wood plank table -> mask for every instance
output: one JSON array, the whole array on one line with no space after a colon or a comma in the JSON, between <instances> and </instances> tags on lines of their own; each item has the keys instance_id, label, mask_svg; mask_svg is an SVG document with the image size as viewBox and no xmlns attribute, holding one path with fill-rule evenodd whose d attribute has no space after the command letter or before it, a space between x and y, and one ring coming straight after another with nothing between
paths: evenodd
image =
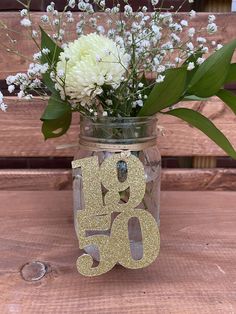
<instances>
[{"instance_id":1,"label":"wood plank table","mask_svg":"<svg viewBox=\"0 0 236 314\"><path fill-rule=\"evenodd\" d=\"M75 262L79 254L77 239L73 230L72 202L72 191L42 191L38 192L18 191L0 191L0 198L0 313L35 313L69 313L104 313L182 313L213 313L231 314L236 313L236 192L162 192L161 229L162 244L160 257L154 264L143 270L127 270L121 267L117 267L105 275L95 278L85 278L77 273Z\"/></svg>"}]
</instances>

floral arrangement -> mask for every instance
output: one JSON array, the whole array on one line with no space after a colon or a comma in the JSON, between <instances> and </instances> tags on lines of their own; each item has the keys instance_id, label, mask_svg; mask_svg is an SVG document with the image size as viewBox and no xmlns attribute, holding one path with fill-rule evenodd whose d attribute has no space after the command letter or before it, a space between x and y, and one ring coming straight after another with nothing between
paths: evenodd
<instances>
[{"instance_id":1,"label":"floral arrangement","mask_svg":"<svg viewBox=\"0 0 236 314\"><path fill-rule=\"evenodd\" d=\"M27 73L19 73L6 79L9 92L16 93L20 99L31 99L36 96L49 102L41 119L43 123L42 129L45 139L57 137L66 133L70 126L73 112L79 112L93 119L106 116L121 117L147 116L157 114L168 114L182 119L205 133L229 155L236 158L236 152L221 131L214 126L212 122L198 112L187 108L175 108L174 106L181 101L201 101L213 96L220 97L236 114L236 96L223 88L225 84L236 80L236 64L230 63L236 47L236 39L224 46L210 39L210 35L217 32L216 16L209 15L207 24L196 30L192 25L196 15L196 11L189 12L188 19L183 19L183 15L178 14L180 8L168 7L163 6L164 1L150 0L153 8L151 13L147 13L147 7L143 6L135 13L128 0L120 4L118 0L112 7L107 6L105 0L69 0L63 12L58 12L53 1L47 8L46 13L42 15L40 23L35 23L32 19L30 11L30 1L26 4L18 0L24 8L20 11L22 27L35 44L36 50L30 61ZM20 54L14 47L14 39L10 35L7 52ZM71 25L76 25L74 42L69 37ZM14 34L14 30L10 30L7 25L0 21L0 27L4 28L8 34ZM8 110L0 91L0 106L3 111ZM73 14L70 10L77 8L81 12Z\"/></svg>"}]
</instances>

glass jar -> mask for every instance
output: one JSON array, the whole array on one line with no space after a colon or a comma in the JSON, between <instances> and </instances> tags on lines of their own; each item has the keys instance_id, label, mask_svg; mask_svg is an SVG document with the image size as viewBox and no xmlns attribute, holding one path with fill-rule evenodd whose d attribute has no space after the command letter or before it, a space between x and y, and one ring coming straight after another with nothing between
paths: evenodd
<instances>
[{"instance_id":1,"label":"glass jar","mask_svg":"<svg viewBox=\"0 0 236 314\"><path fill-rule=\"evenodd\" d=\"M143 164L146 182L146 191L142 202L137 208L146 210L150 212L159 226L160 222L159 212L160 206L161 159L157 144L157 120L155 116L149 117L125 117L118 118L114 117L90 118L81 116L80 121L80 146L73 160L97 156L99 165L106 159L117 153L115 148L118 147L118 151L125 151L129 150L131 154L137 157ZM78 231L80 227L77 220L78 211L84 210L84 202L83 179L81 168L77 168L73 170L73 191L75 228ZM139 221L135 218L131 218L128 225L128 230L130 245L130 252L134 260L140 260L143 254L142 237ZM119 181L125 180L128 171L126 163L121 161L117 163L117 173ZM90 245L85 247L84 251L93 257L94 260L99 260L99 252L96 246ZM86 232L86 236L100 234L109 235L110 231L96 232L91 230ZM129 201L125 191L120 194L120 203Z\"/></svg>"}]
</instances>

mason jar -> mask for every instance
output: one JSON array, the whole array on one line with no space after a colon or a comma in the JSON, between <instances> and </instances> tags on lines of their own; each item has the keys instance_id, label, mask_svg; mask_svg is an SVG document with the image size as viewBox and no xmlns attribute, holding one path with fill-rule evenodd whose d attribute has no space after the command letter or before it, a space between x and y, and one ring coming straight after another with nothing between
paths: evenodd
<instances>
[{"instance_id":1,"label":"mason jar","mask_svg":"<svg viewBox=\"0 0 236 314\"><path fill-rule=\"evenodd\" d=\"M119 153L128 153L138 158L143 165L146 184L146 189L144 197L137 209L142 209L148 211L154 218L159 227L160 223L160 194L161 172L161 156L157 146L157 120L155 116L147 117L100 117L95 118L80 116L80 126L79 145L73 160L83 160L84 158L97 157L99 166L108 158ZM73 169L73 189L74 217L75 227L77 234L80 228L77 217L79 212L85 210L85 206L83 176L80 167ZM131 218L128 224L128 234L130 245L130 252L134 260L140 260L143 254L142 235L139 222L137 218ZM125 162L121 161L116 164L117 170L117 176L120 182L126 181L128 169ZM83 250L95 260L99 261L99 250L97 246L93 245L87 245ZM111 229L102 231L86 230L86 237L101 234L109 236ZM129 196L129 191L122 191L120 194L120 204L128 202ZM111 225L117 214L118 213L114 213L111 218ZM107 191L101 186L101 193L105 195ZM91 188L95 184L91 181Z\"/></svg>"}]
</instances>

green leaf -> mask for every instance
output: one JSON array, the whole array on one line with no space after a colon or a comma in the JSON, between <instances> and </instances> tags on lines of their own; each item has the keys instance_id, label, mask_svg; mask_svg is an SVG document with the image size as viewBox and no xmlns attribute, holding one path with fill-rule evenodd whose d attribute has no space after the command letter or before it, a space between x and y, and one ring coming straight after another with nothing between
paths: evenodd
<instances>
[{"instance_id":1,"label":"green leaf","mask_svg":"<svg viewBox=\"0 0 236 314\"><path fill-rule=\"evenodd\" d=\"M187 70L185 67L180 67L182 68L171 69L166 72L165 78L163 82L155 85L152 90L142 109L139 111L139 116L147 116L152 115L178 102L183 94L185 89L185 84L186 80Z\"/></svg>"},{"instance_id":2,"label":"green leaf","mask_svg":"<svg viewBox=\"0 0 236 314\"><path fill-rule=\"evenodd\" d=\"M65 134L68 130L71 124L72 115L71 112L69 112L62 118L61 118L53 120L47 120L43 121L42 130L42 132L44 135L45 140L52 138L56 138L61 136Z\"/></svg>"},{"instance_id":3,"label":"green leaf","mask_svg":"<svg viewBox=\"0 0 236 314\"><path fill-rule=\"evenodd\" d=\"M221 89L223 90L221 90L215 95L217 96L225 103L227 104L234 113L235 115L236 113L236 95L231 92L227 90Z\"/></svg>"},{"instance_id":4,"label":"green leaf","mask_svg":"<svg viewBox=\"0 0 236 314\"><path fill-rule=\"evenodd\" d=\"M230 65L230 68L228 74L226 78L225 83L226 84L234 82L236 82L236 63L234 63Z\"/></svg>"},{"instance_id":5,"label":"green leaf","mask_svg":"<svg viewBox=\"0 0 236 314\"><path fill-rule=\"evenodd\" d=\"M188 88L188 94L192 94L201 97L210 97L216 94L218 91L224 84L230 68L230 64L234 51L236 47L236 39L213 54L202 64L199 67L192 79Z\"/></svg>"},{"instance_id":6,"label":"green leaf","mask_svg":"<svg viewBox=\"0 0 236 314\"><path fill-rule=\"evenodd\" d=\"M48 105L45 110L41 118L41 120L51 120L59 118L67 111L70 109L70 105L65 101L64 101L60 98L59 94L53 94L50 98L48 102Z\"/></svg>"},{"instance_id":7,"label":"green leaf","mask_svg":"<svg viewBox=\"0 0 236 314\"><path fill-rule=\"evenodd\" d=\"M190 62L193 62L195 64L195 68L194 69L190 71L188 69L187 73L186 88L187 88L192 79L199 67L197 64L197 61L199 57L200 59L203 55L202 49L199 49L193 54L188 57L185 61L183 65L187 67Z\"/></svg>"},{"instance_id":8,"label":"green leaf","mask_svg":"<svg viewBox=\"0 0 236 314\"><path fill-rule=\"evenodd\" d=\"M46 48L50 50L49 54L45 55L42 56L41 61L43 63L49 63L50 66L53 66L58 62L59 58L61 52L63 52L63 49L56 44L54 40L52 40L44 30L40 27L41 33L41 50L45 48Z\"/></svg>"},{"instance_id":9,"label":"green leaf","mask_svg":"<svg viewBox=\"0 0 236 314\"><path fill-rule=\"evenodd\" d=\"M50 73L47 72L42 75L42 80L45 86L47 86L48 89L52 94L56 92L55 86L55 82L53 82L50 76Z\"/></svg>"},{"instance_id":10,"label":"green leaf","mask_svg":"<svg viewBox=\"0 0 236 314\"><path fill-rule=\"evenodd\" d=\"M196 63L197 59L202 57L203 55L202 49L199 49L192 54L185 60L184 65L186 65L186 66L191 62L192 62Z\"/></svg>"},{"instance_id":11,"label":"green leaf","mask_svg":"<svg viewBox=\"0 0 236 314\"><path fill-rule=\"evenodd\" d=\"M206 101L210 99L208 98L204 98L193 95L187 95L181 100L184 101Z\"/></svg>"},{"instance_id":12,"label":"green leaf","mask_svg":"<svg viewBox=\"0 0 236 314\"><path fill-rule=\"evenodd\" d=\"M59 47L48 35L40 26L41 34L41 50L45 48L46 48L50 50L49 54L45 55L42 55L41 60L41 64L48 63L51 68L55 67L55 66L59 59L60 53L64 51ZM56 92L55 87L55 83L51 80L50 73L48 72L44 74L43 75L43 82L47 87L51 93L55 93Z\"/></svg>"},{"instance_id":13,"label":"green leaf","mask_svg":"<svg viewBox=\"0 0 236 314\"><path fill-rule=\"evenodd\" d=\"M230 156L235 159L236 159L236 152L233 147L229 141L219 129L207 118L198 112L195 111L191 109L181 108L177 109L175 109L165 113L174 116L183 120L188 123L197 128L205 134L221 148Z\"/></svg>"},{"instance_id":14,"label":"green leaf","mask_svg":"<svg viewBox=\"0 0 236 314\"><path fill-rule=\"evenodd\" d=\"M53 94L49 100L48 105L45 110L41 118L41 121L43 121L42 131L44 135L45 139L58 137L66 133L69 128L71 123L72 115L71 107L69 103L65 101L62 101L59 95L57 94Z\"/></svg>"}]
</instances>

